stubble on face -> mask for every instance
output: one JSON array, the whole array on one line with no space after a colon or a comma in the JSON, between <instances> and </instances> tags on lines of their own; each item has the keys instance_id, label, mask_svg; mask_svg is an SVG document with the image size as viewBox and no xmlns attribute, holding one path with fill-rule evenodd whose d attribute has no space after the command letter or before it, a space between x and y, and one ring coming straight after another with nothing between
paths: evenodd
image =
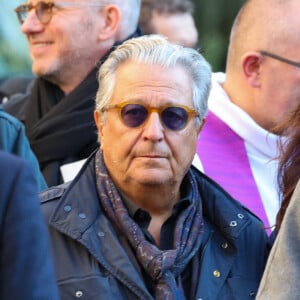
<instances>
[{"instance_id":1,"label":"stubble on face","mask_svg":"<svg viewBox=\"0 0 300 300\"><path fill-rule=\"evenodd\" d=\"M74 89L87 75L96 65L100 58L97 49L97 38L93 20L90 16L86 14L80 16L69 24L65 24L67 21L67 17L62 26L57 25L58 30L52 29L54 30L49 29L49 34L52 40L49 52L43 57L33 57L32 72L36 75L41 77L59 86L73 86Z\"/></svg>"}]
</instances>

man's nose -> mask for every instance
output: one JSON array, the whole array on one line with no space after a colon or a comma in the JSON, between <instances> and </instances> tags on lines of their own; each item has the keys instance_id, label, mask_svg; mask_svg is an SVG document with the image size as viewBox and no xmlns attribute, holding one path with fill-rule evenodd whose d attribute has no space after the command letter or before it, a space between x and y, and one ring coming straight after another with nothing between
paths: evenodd
<instances>
[{"instance_id":1,"label":"man's nose","mask_svg":"<svg viewBox=\"0 0 300 300\"><path fill-rule=\"evenodd\" d=\"M21 31L25 34L29 34L34 32L38 32L44 29L44 25L40 22L36 14L36 13L35 9L33 9L29 11L27 16L21 26Z\"/></svg>"},{"instance_id":2,"label":"man's nose","mask_svg":"<svg viewBox=\"0 0 300 300\"><path fill-rule=\"evenodd\" d=\"M143 134L144 138L149 140L156 141L163 139L164 133L164 128L162 124L158 113L156 112L151 112L144 126L144 129Z\"/></svg>"}]
</instances>

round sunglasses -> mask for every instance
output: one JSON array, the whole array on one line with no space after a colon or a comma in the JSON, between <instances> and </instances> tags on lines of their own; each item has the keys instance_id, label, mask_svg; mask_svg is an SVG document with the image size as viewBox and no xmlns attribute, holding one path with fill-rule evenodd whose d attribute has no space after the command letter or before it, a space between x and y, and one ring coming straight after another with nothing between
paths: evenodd
<instances>
[{"instance_id":1,"label":"round sunglasses","mask_svg":"<svg viewBox=\"0 0 300 300\"><path fill-rule=\"evenodd\" d=\"M55 8L60 9L58 8L79 7L88 7L92 6L97 7L103 7L104 5L99 3L89 2L91 3L85 2L75 2L59 1L55 2L47 1L40 1L35 4L35 5L30 3L26 4L22 4L15 8L14 10L16 13L18 17L20 24L22 25L26 20L30 11L34 9L37 17L41 24L45 25L49 23L52 18L53 14L53 9Z\"/></svg>"},{"instance_id":2,"label":"round sunglasses","mask_svg":"<svg viewBox=\"0 0 300 300\"><path fill-rule=\"evenodd\" d=\"M123 102L115 105L109 105L101 109L102 112L107 111L111 109L115 109L118 111L120 118L125 125L132 128L136 128L142 126L146 122L149 117L151 113L155 112L159 114L160 120L163 126L168 129L174 131L178 131L184 129L187 125L191 118L200 116L196 110L183 105L170 106L154 107L147 106L142 104L127 102Z\"/></svg>"}]
</instances>

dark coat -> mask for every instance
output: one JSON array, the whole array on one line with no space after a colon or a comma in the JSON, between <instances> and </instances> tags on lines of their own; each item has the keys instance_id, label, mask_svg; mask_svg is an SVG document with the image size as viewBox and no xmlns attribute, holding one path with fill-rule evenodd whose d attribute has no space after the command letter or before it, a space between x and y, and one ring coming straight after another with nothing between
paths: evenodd
<instances>
[{"instance_id":1,"label":"dark coat","mask_svg":"<svg viewBox=\"0 0 300 300\"><path fill-rule=\"evenodd\" d=\"M61 297L65 300L81 295L83 299L98 300L100 295L104 300L121 299L152 299L137 268L128 257L130 248L125 237L116 232L100 205L95 184L94 158L92 156L72 183L51 188L41 194L42 206L49 226L54 254L56 271ZM194 278L197 288L196 299L210 300L217 299L239 300L254 299L265 264L268 252L267 237L262 223L245 208L234 200L222 189L215 183L197 170L193 170L197 177L199 190L203 207L205 224L204 229L205 242L193 260L201 264L199 277Z\"/></svg>"},{"instance_id":2,"label":"dark coat","mask_svg":"<svg viewBox=\"0 0 300 300\"><path fill-rule=\"evenodd\" d=\"M0 299L7 300L54 300L59 299L57 287L55 280L52 257L50 255L50 250L47 229L41 213L36 182L35 182L32 169L28 163L13 155L0 151Z\"/></svg>"},{"instance_id":3,"label":"dark coat","mask_svg":"<svg viewBox=\"0 0 300 300\"><path fill-rule=\"evenodd\" d=\"M28 87L33 79L32 76L27 75L29 76L21 76L8 78L0 82L0 103L3 103L7 101L11 95L18 93L25 93Z\"/></svg>"}]
</instances>

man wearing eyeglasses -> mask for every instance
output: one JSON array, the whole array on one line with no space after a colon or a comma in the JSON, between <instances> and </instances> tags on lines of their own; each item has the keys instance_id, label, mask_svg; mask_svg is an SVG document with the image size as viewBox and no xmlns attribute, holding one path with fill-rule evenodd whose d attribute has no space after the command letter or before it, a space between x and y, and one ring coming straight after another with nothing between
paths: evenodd
<instances>
[{"instance_id":1,"label":"man wearing eyeglasses","mask_svg":"<svg viewBox=\"0 0 300 300\"><path fill-rule=\"evenodd\" d=\"M128 299L132 300L175 299L247 299L254 298L265 263L267 252L267 236L261 222L210 179L191 166L195 152L198 135L204 123L211 80L210 66L196 50L175 45L160 36L145 36L127 41L112 52L99 70L99 83L101 87L96 96L95 120L102 147L90 157L77 176L71 183L52 188L41 195L43 208L49 227L58 283L62 299Z\"/></svg>"},{"instance_id":2,"label":"man wearing eyeglasses","mask_svg":"<svg viewBox=\"0 0 300 300\"><path fill-rule=\"evenodd\" d=\"M240 201L262 219L266 227L274 226L277 212L280 204L277 182L277 171L278 141L282 138L276 127L300 101L300 42L297 31L300 26L299 12L300 8L299 1L282 1L270 0L266 1L248 0L241 9L234 23L231 34L227 60L226 75L222 73L213 74L213 84L209 99L209 112L206 125L198 141L197 150L204 172L215 180L233 196Z\"/></svg>"},{"instance_id":3,"label":"man wearing eyeglasses","mask_svg":"<svg viewBox=\"0 0 300 300\"><path fill-rule=\"evenodd\" d=\"M92 1L82 0L80 1L30 1L25 4L18 6L15 10L21 25L21 30L26 36L32 61L32 71L37 77L26 95L15 95L4 104L4 109L24 122L31 146L39 161L42 172L49 186L55 185L73 178L84 161L98 145L96 131L93 120L93 103L98 85L96 77L99 67L114 46L131 37L140 35L137 26L140 8L140 0L118 0L110 1L98 0Z\"/></svg>"}]
</instances>

